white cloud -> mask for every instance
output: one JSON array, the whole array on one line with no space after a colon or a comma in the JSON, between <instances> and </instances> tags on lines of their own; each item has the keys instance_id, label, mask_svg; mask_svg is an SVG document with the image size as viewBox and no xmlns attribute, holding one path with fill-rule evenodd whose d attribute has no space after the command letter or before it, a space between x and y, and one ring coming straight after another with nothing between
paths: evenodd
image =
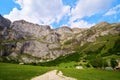
<instances>
[{"instance_id":1,"label":"white cloud","mask_svg":"<svg viewBox=\"0 0 120 80\"><path fill-rule=\"evenodd\" d=\"M75 20L81 18L82 18L86 16L90 16L95 14L98 13L99 13L108 8L110 4L113 0L79 0L77 3L76 7L72 9L71 17L72 16L71 18L73 22Z\"/></svg>"},{"instance_id":2,"label":"white cloud","mask_svg":"<svg viewBox=\"0 0 120 80\"><path fill-rule=\"evenodd\" d=\"M96 24L89 24L89 23L82 20L79 21L70 23L70 27L73 28L77 27L80 28L89 28L94 25Z\"/></svg>"},{"instance_id":3,"label":"white cloud","mask_svg":"<svg viewBox=\"0 0 120 80\"><path fill-rule=\"evenodd\" d=\"M75 22L76 20L80 20L85 17L88 16L89 17L96 14L100 13L105 10L109 8L109 6L113 0L79 0L74 8L72 8L71 12L71 16L69 22L70 25L73 26L84 27L88 27L94 24L90 24L87 22L83 21L83 20L79 22Z\"/></svg>"},{"instance_id":4,"label":"white cloud","mask_svg":"<svg viewBox=\"0 0 120 80\"><path fill-rule=\"evenodd\" d=\"M55 22L58 22L63 18L61 17L68 16L68 14L70 11L70 6L64 5L63 6L62 0L15 0L16 3L20 5L21 9L22 10L20 10L16 8L12 8L14 9L10 12L11 13L7 15L3 15L7 18L8 18L13 21L22 19L32 22L41 24L45 24L49 25Z\"/></svg>"},{"instance_id":5,"label":"white cloud","mask_svg":"<svg viewBox=\"0 0 120 80\"><path fill-rule=\"evenodd\" d=\"M67 25L71 27L87 27L87 28L93 25L86 21L85 21L81 19L87 16L89 17L91 16L99 13L105 10L106 9L108 9L109 5L113 0L79 0L77 1L75 6L73 7L74 6L64 5L62 1L63 0L15 0L15 3L20 5L21 9L20 11L18 8L13 8L13 10L7 15L5 15L3 16L13 21L23 19L27 21L35 23L42 24L52 25L54 23L58 23L61 25ZM66 17L70 20L69 21L63 24L59 23L60 21L60 20L65 19L62 17ZM71 10L69 9L72 8Z\"/></svg>"},{"instance_id":6,"label":"white cloud","mask_svg":"<svg viewBox=\"0 0 120 80\"><path fill-rule=\"evenodd\" d=\"M120 14L120 4L118 5L117 5L114 7L108 10L108 12L106 12L104 16L110 16L116 14Z\"/></svg>"}]
</instances>

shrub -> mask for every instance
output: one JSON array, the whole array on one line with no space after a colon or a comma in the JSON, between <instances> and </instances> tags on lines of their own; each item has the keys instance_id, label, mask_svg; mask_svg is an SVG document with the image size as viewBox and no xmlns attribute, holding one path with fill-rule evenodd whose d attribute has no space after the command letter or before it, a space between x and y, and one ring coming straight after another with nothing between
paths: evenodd
<instances>
[{"instance_id":1,"label":"shrub","mask_svg":"<svg viewBox=\"0 0 120 80\"><path fill-rule=\"evenodd\" d=\"M101 58L103 57L97 57L95 58L91 60L90 59L90 63L93 67L98 68L107 67L108 66L107 62L103 59Z\"/></svg>"},{"instance_id":2,"label":"shrub","mask_svg":"<svg viewBox=\"0 0 120 80\"><path fill-rule=\"evenodd\" d=\"M114 68L119 64L117 62L116 59L112 58L110 61L111 67Z\"/></svg>"}]
</instances>

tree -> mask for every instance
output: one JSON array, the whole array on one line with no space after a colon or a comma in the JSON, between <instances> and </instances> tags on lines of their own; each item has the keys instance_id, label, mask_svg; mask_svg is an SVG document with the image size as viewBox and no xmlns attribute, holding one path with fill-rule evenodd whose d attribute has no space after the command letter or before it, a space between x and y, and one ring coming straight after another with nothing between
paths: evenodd
<instances>
[{"instance_id":1,"label":"tree","mask_svg":"<svg viewBox=\"0 0 120 80\"><path fill-rule=\"evenodd\" d=\"M111 67L114 68L119 64L117 62L116 59L112 58L110 61Z\"/></svg>"}]
</instances>

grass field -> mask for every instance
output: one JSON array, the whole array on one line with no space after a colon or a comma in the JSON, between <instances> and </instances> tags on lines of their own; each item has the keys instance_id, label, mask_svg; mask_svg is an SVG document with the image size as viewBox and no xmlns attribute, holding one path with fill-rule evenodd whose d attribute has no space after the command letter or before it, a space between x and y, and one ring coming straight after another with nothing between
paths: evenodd
<instances>
[{"instance_id":1,"label":"grass field","mask_svg":"<svg viewBox=\"0 0 120 80\"><path fill-rule=\"evenodd\" d=\"M53 68L44 67L36 66L23 65L13 64L4 63L0 63L0 80L30 80L32 77L40 75L49 71L53 69Z\"/></svg>"},{"instance_id":2,"label":"grass field","mask_svg":"<svg viewBox=\"0 0 120 80\"><path fill-rule=\"evenodd\" d=\"M87 69L79 70L71 68L67 69L69 68L61 68L45 67L36 66L24 65L12 64L4 63L0 63L0 80L30 80L32 77L40 75L51 70L56 69L61 70L65 76L73 77L78 79L79 80L120 80L120 72L116 71L107 71L101 70L91 69Z\"/></svg>"},{"instance_id":3,"label":"grass field","mask_svg":"<svg viewBox=\"0 0 120 80\"><path fill-rule=\"evenodd\" d=\"M120 80L120 72L112 71L99 70L93 69L85 69L81 70L71 69L61 69L61 71L65 74L63 75L73 77L79 80Z\"/></svg>"}]
</instances>

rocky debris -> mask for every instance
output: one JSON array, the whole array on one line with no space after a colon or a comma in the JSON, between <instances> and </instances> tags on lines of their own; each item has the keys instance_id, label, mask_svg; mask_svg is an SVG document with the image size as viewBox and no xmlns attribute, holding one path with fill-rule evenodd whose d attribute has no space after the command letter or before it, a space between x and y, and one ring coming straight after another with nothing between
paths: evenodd
<instances>
[{"instance_id":1,"label":"rocky debris","mask_svg":"<svg viewBox=\"0 0 120 80\"><path fill-rule=\"evenodd\" d=\"M76 69L84 69L83 66L76 66Z\"/></svg>"},{"instance_id":2,"label":"rocky debris","mask_svg":"<svg viewBox=\"0 0 120 80\"><path fill-rule=\"evenodd\" d=\"M44 74L31 79L32 80L77 80L77 79L65 76L64 76L62 72L60 70L57 74L57 70L53 70L51 71L50 71Z\"/></svg>"}]
</instances>

